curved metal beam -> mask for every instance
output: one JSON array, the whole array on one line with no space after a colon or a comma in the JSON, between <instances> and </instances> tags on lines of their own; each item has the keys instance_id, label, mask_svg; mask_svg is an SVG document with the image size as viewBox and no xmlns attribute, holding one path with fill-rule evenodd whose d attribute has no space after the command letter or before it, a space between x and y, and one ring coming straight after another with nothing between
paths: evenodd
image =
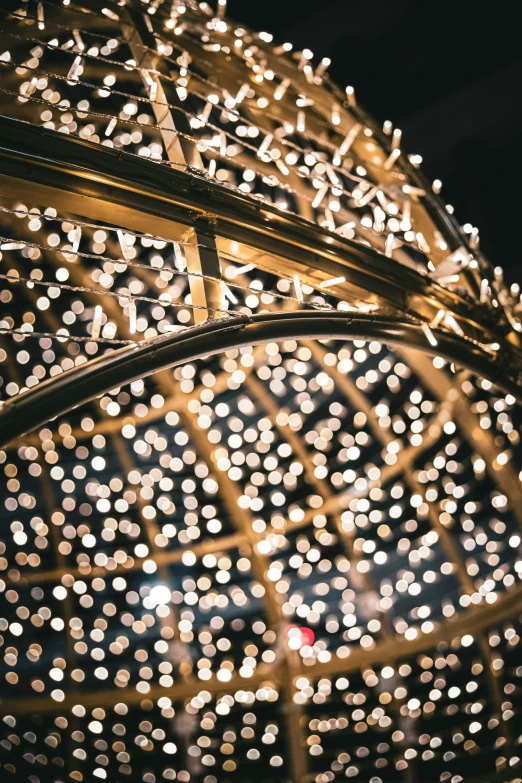
<instances>
[{"instance_id":1,"label":"curved metal beam","mask_svg":"<svg viewBox=\"0 0 522 783\"><path fill-rule=\"evenodd\" d=\"M495 603L483 605L444 621L431 633L420 632L414 640L407 640L403 637L386 639L367 650L353 645L347 657L332 656L328 662L302 666L292 676L303 676L313 680L325 677L344 676L367 667L388 664L403 660L411 660L413 656L434 649L441 643L448 643L467 634L478 635L489 628L497 627L521 612L522 584L511 591L500 595ZM261 663L250 678L243 678L237 672L227 684L214 677L207 681L184 683L180 682L170 687L152 685L147 693L142 693L128 687L124 689L116 688L100 691L85 691L81 693L81 703L86 707L110 706L124 700L127 705L137 704L146 699L155 701L165 695L177 703L191 698L203 690L213 693L229 693L241 689L254 689L266 683L273 683L281 687L280 677L287 676L286 668ZM18 700L6 699L0 700L0 715L58 712L71 709L80 697L67 694L63 702L57 702L47 694Z\"/></svg>"},{"instance_id":2,"label":"curved metal beam","mask_svg":"<svg viewBox=\"0 0 522 783\"><path fill-rule=\"evenodd\" d=\"M227 320L214 320L182 332L113 351L46 381L5 404L0 413L0 446L5 445L25 433L113 388L153 374L157 371L232 349L264 343L307 338L348 340L353 339L379 340L388 343L413 347L441 356L487 378L505 392L522 400L522 379L506 372L501 355L487 353L474 344L441 330L434 330L438 343L436 348L430 345L422 329L414 321L360 314L326 313L322 311L302 311L295 313L261 314L253 316L237 315Z\"/></svg>"},{"instance_id":3,"label":"curved metal beam","mask_svg":"<svg viewBox=\"0 0 522 783\"><path fill-rule=\"evenodd\" d=\"M19 197L31 199L37 193L40 203L44 196L58 209L117 224L132 230L139 229L172 240L179 240L185 226L214 228L220 252L226 250L229 240L263 251L263 265L275 274L300 272L304 281L316 286L328 278L343 276L347 281L334 289L339 295L352 301L371 301L431 321L440 308L453 312L469 336L499 342L516 366L521 367L522 337L510 329L508 322L502 319L500 310L494 310L439 285L428 277L375 251L363 244L346 239L297 216L213 182L196 171L184 172L159 163L155 165L137 156L2 116L0 120L0 182Z\"/></svg>"},{"instance_id":4,"label":"curved metal beam","mask_svg":"<svg viewBox=\"0 0 522 783\"><path fill-rule=\"evenodd\" d=\"M495 443L495 436L491 431L481 427L479 416L471 410L469 401L459 386L451 380L443 370L435 368L429 359L418 351L402 350L400 352L425 387L440 401L451 401L454 419L472 447L483 457L487 472L492 480L508 498L510 508L522 530L522 490L515 467L511 461L501 465L497 459L504 449Z\"/></svg>"},{"instance_id":5,"label":"curved metal beam","mask_svg":"<svg viewBox=\"0 0 522 783\"><path fill-rule=\"evenodd\" d=\"M258 537L254 530L253 523L254 519L249 509L240 509L239 502L241 492L238 485L225 471L219 473L218 483L221 499L231 522L237 533L243 536L251 551L250 556L253 575L264 588L262 600L269 625L275 632L280 634L286 623L282 610L280 598L275 588L275 583L268 579L269 557L260 553L257 547ZM299 665L296 653L284 645L281 666L288 671L288 677L282 677L282 693L284 702L282 710L290 751L289 756L294 783L304 783L308 770L308 756L303 750L305 743L302 724L303 706L293 702L294 689L293 682L298 672L295 667ZM216 467L214 450L204 431L198 427L197 418L189 409L186 401L182 400L181 413L185 425L189 432L190 438L198 453L204 460L209 468ZM178 386L169 372L159 374L160 382L167 393L173 396L178 392Z\"/></svg>"},{"instance_id":6,"label":"curved metal beam","mask_svg":"<svg viewBox=\"0 0 522 783\"><path fill-rule=\"evenodd\" d=\"M109 572L104 566L72 567L55 568L48 570L32 569L16 579L10 578L5 579L7 586L13 587L30 584L58 583L65 574L85 580L93 579L97 577L114 576L140 570L147 558L134 558L131 567L121 564ZM294 532L311 525L315 516L319 513L327 514L344 511L352 498L366 496L366 492L357 493L350 489L349 490L330 497L320 509L309 509L300 521L288 522L283 534ZM410 446L399 453L397 462L383 469L378 485L384 486L410 467L417 458L434 444L439 436L430 435L429 428L423 443L419 447ZM207 553L222 553L237 548L247 541L240 532L217 538L209 537L191 546L191 550L199 560ZM161 550L154 555L157 567L181 562L185 549L180 547L172 550ZM369 482L367 492L378 483ZM260 534L259 541L264 538Z\"/></svg>"},{"instance_id":7,"label":"curved metal beam","mask_svg":"<svg viewBox=\"0 0 522 783\"><path fill-rule=\"evenodd\" d=\"M324 368L331 375L337 387L342 390L347 400L351 402L355 408L365 414L369 426L376 440L384 447L388 446L394 439L390 432L380 425L378 417L366 395L361 392L350 377L341 373L336 366ZM474 592L473 581L467 572L463 555L459 548L458 543L440 521L437 507L430 502L428 506L428 519L431 526L437 533L444 552L457 569L457 576L463 591L469 594ZM403 477L411 492L424 496L423 488L415 478L412 464L408 464L404 470ZM324 361L326 352L322 346L304 341L317 361ZM415 368L415 364L411 365Z\"/></svg>"}]
</instances>

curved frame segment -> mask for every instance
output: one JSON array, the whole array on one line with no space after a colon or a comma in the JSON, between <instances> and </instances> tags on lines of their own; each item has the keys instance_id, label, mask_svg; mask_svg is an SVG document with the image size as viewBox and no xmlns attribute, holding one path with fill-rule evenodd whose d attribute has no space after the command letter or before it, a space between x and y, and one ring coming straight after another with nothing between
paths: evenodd
<instances>
[{"instance_id":1,"label":"curved frame segment","mask_svg":"<svg viewBox=\"0 0 522 783\"><path fill-rule=\"evenodd\" d=\"M267 270L277 274L283 266L288 276L299 270L303 281L319 287L325 279L343 276L346 282L331 291L336 295L354 302L371 302L406 317L410 315L430 323L441 308L453 313L469 338L498 342L505 354L506 364L522 374L522 339L502 317L501 308L489 308L456 291L445 288L428 277L362 244L332 233L297 216L213 182L196 171L181 171L163 164L153 164L132 154L111 149L24 122L0 116L0 185L21 198L45 197L62 211L72 211L96 220L117 221L118 225L134 230L138 224L143 231L172 240L179 240L181 230L194 227L216 236L218 253L227 253L231 241L264 253L263 264Z\"/></svg>"},{"instance_id":2,"label":"curved frame segment","mask_svg":"<svg viewBox=\"0 0 522 783\"><path fill-rule=\"evenodd\" d=\"M208 321L203 325L135 346L126 346L56 376L24 393L6 404L0 412L0 446L4 446L28 432L116 387L184 363L232 349L264 343L296 339L378 340L396 345L409 347L442 357L485 377L505 392L522 400L522 387L516 380L506 375L502 360L497 353L489 354L472 343L440 330L434 330L438 346L431 345L422 329L417 323L395 318L388 318L359 314L325 313L321 311L297 312L234 316L227 320L219 319Z\"/></svg>"}]
</instances>

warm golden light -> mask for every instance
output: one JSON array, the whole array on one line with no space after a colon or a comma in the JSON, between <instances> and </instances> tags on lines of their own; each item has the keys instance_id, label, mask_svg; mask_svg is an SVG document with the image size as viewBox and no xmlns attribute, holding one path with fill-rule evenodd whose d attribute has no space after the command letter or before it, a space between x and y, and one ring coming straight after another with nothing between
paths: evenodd
<instances>
[{"instance_id":1,"label":"warm golden light","mask_svg":"<svg viewBox=\"0 0 522 783\"><path fill-rule=\"evenodd\" d=\"M440 198L441 180L429 187L418 170L423 158L403 152L402 132L386 120L382 132L358 105L353 86L340 90L328 80L329 61L229 22L225 3L167 2L42 2L5 9L0 50L3 114L0 208L0 427L17 429L0 453L2 472L0 545L1 769L17 780L128 780L332 782L346 777L378 783L399 780L465 781L471 764L492 780L517 780L522 498L520 452L520 293L480 254L478 229L459 225ZM163 349L193 339L181 361L159 364ZM267 315L269 327L255 340L247 336ZM309 319L292 333L282 327L305 314ZM43 405L49 415L38 425L28 419ZM97 371L109 380L88 394Z\"/></svg>"}]
</instances>

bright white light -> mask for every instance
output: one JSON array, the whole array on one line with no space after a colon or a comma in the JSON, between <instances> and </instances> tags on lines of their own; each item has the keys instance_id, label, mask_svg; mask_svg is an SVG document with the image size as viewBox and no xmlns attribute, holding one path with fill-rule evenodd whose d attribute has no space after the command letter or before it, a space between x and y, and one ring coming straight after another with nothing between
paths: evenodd
<instances>
[{"instance_id":1,"label":"bright white light","mask_svg":"<svg viewBox=\"0 0 522 783\"><path fill-rule=\"evenodd\" d=\"M170 602L171 596L171 591L167 586L163 585L157 585L151 590L150 597L155 605L166 604Z\"/></svg>"}]
</instances>

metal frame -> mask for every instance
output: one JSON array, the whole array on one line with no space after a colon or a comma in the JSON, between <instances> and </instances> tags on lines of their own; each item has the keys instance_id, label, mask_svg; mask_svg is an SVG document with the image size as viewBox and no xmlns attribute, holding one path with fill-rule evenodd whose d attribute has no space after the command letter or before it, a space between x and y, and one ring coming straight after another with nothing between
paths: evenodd
<instances>
[{"instance_id":1,"label":"metal frame","mask_svg":"<svg viewBox=\"0 0 522 783\"><path fill-rule=\"evenodd\" d=\"M304 219L215 183L203 176L199 170L178 171L166 164L154 164L131 154L111 149L0 115L0 182L22 197L34 198L36 186L40 200L50 199L57 208L94 219L105 220L133 230L140 224L141 230L176 241L182 239L186 225L216 236L218 252L230 252L230 243L235 242L263 252L261 266L278 275L299 272L304 282L316 287L328 278L343 276L346 282L331 289L335 295L356 302L365 302L429 322L441 308L451 311L471 340L499 343L504 357L504 374L519 375L522 371L522 337L511 329L501 310L478 304L470 298L444 288L429 278L363 245L331 233Z\"/></svg>"},{"instance_id":2,"label":"metal frame","mask_svg":"<svg viewBox=\"0 0 522 783\"><path fill-rule=\"evenodd\" d=\"M172 113L178 98L170 86L154 74L158 95L154 108L170 163L155 164L132 155L0 116L0 183L24 198L50 201L62 211L150 233L168 239L194 242L186 251L196 327L117 350L56 376L5 404L0 411L0 445L8 445L28 432L111 389L156 373L159 385L174 399L196 446L207 462L212 462L212 449L197 427L167 369L234 348L295 339L376 340L442 357L489 379L505 392L522 400L522 336L511 330L502 308L477 303L476 280L467 280L472 295L447 289L422 274L359 243L342 238L303 218L214 183L205 176L197 148L183 139L188 129L184 112ZM307 666L288 652L270 666L260 665L251 679L235 675L230 682L181 680L168 690L154 685L149 693L125 692L129 705L167 695L175 701L191 698L203 689L218 693L272 682L283 690L292 775L296 783L307 777L308 755L303 751L302 708L292 703L293 680L299 675L315 679L409 657L470 632L477 635L485 664L489 667L484 631L514 616L521 607L522 587L500 595L495 604L473 609L410 641L385 637L368 650L353 650L347 659L334 656L330 661ZM256 252L260 267L283 278L298 273L301 281L317 288L328 278L345 278L330 291L356 308L364 303L379 313L306 311L214 318L223 305L219 256L234 255L236 243L244 259ZM236 533L194 545L193 552L222 551L245 543L251 547L254 577L264 584L266 617L275 630L283 626L279 602L266 575L267 560L256 551L257 538L247 515L237 512L237 486L225 475L220 478L220 489ZM86 706L114 705L122 696L116 687L109 691L80 693L72 689L61 704L47 697L0 703L1 714L61 711L80 700ZM128 7L120 25L139 66L169 75L165 62L151 53L156 41L138 9ZM403 156L398 166L426 193L417 208L445 230L453 250L462 245L462 238L452 218ZM461 337L443 328L432 328L438 345L432 346L421 326L430 323L441 308L452 313L466 337ZM483 438L477 443L464 401L457 399L452 405L465 433L484 455L494 457L494 444ZM457 565L463 589L470 593L473 586L452 540L432 513L429 520L441 535L445 549ZM520 487L509 469L499 469L495 475L520 520ZM182 551L162 552L154 546L154 524L146 527L156 562L167 576L167 564L181 560ZM443 399L453 387L447 375L440 374L445 387L436 389L428 377L431 364L426 357L419 359L421 380ZM352 107L352 116L343 110L343 121L353 123L354 117L370 127L384 150L389 142L360 108ZM361 410L371 414L369 402L341 375L335 379ZM319 116L329 119L324 89L311 85ZM72 571L61 564L54 571L35 574L34 579L50 581ZM337 519L342 499L327 495L324 512ZM412 489L417 487L407 454L400 464ZM110 427L122 464L131 465L119 437ZM286 61L277 59L278 72L293 78L296 70ZM501 713L498 685L490 676L492 702ZM330 92L342 103L345 96L330 85ZM499 350L487 351L482 345L498 342ZM89 578L105 571L93 568Z\"/></svg>"},{"instance_id":3,"label":"metal frame","mask_svg":"<svg viewBox=\"0 0 522 783\"><path fill-rule=\"evenodd\" d=\"M522 400L522 387L513 379L503 376L503 360L449 333L436 330L438 344L436 348L429 344L422 330L414 322L395 318L380 318L371 315L338 313L326 314L321 311L299 311L295 313L262 314L253 316L236 315L228 319L212 320L174 335L156 339L134 346L126 346L63 373L37 386L5 404L0 413L0 446L6 444L57 416L113 388L153 374L158 371L231 349L268 342L307 338L344 340L357 339L378 340L392 344L418 348L435 355L439 355L489 379L505 392Z\"/></svg>"},{"instance_id":4,"label":"metal frame","mask_svg":"<svg viewBox=\"0 0 522 783\"><path fill-rule=\"evenodd\" d=\"M364 668L407 660L416 655L434 649L441 643L448 643L467 634L478 634L492 627L498 627L520 611L522 599L522 585L499 597L495 603L478 607L444 622L431 633L420 632L414 640L409 641L403 638L388 638L366 650L360 649L354 650L346 657L333 656L327 663L317 663L307 666L300 664L299 670L294 670L293 677L304 676L312 680L328 677L346 675ZM225 693L236 690L262 687L263 683L272 683L281 686L288 675L283 660L278 664L260 664L251 678L243 678L238 674L225 684L216 679L178 683L168 688L154 686L146 693L126 689L125 699L128 704L138 704L146 699L155 701L165 695L177 702L192 698L202 690L214 693ZM59 703L47 695L21 700L3 700L0 706L0 714L23 714L52 712L70 708L77 702L79 695L66 695L65 700ZM103 691L86 691L81 693L81 703L86 707L114 705L121 700L121 691L117 688Z\"/></svg>"}]
</instances>

